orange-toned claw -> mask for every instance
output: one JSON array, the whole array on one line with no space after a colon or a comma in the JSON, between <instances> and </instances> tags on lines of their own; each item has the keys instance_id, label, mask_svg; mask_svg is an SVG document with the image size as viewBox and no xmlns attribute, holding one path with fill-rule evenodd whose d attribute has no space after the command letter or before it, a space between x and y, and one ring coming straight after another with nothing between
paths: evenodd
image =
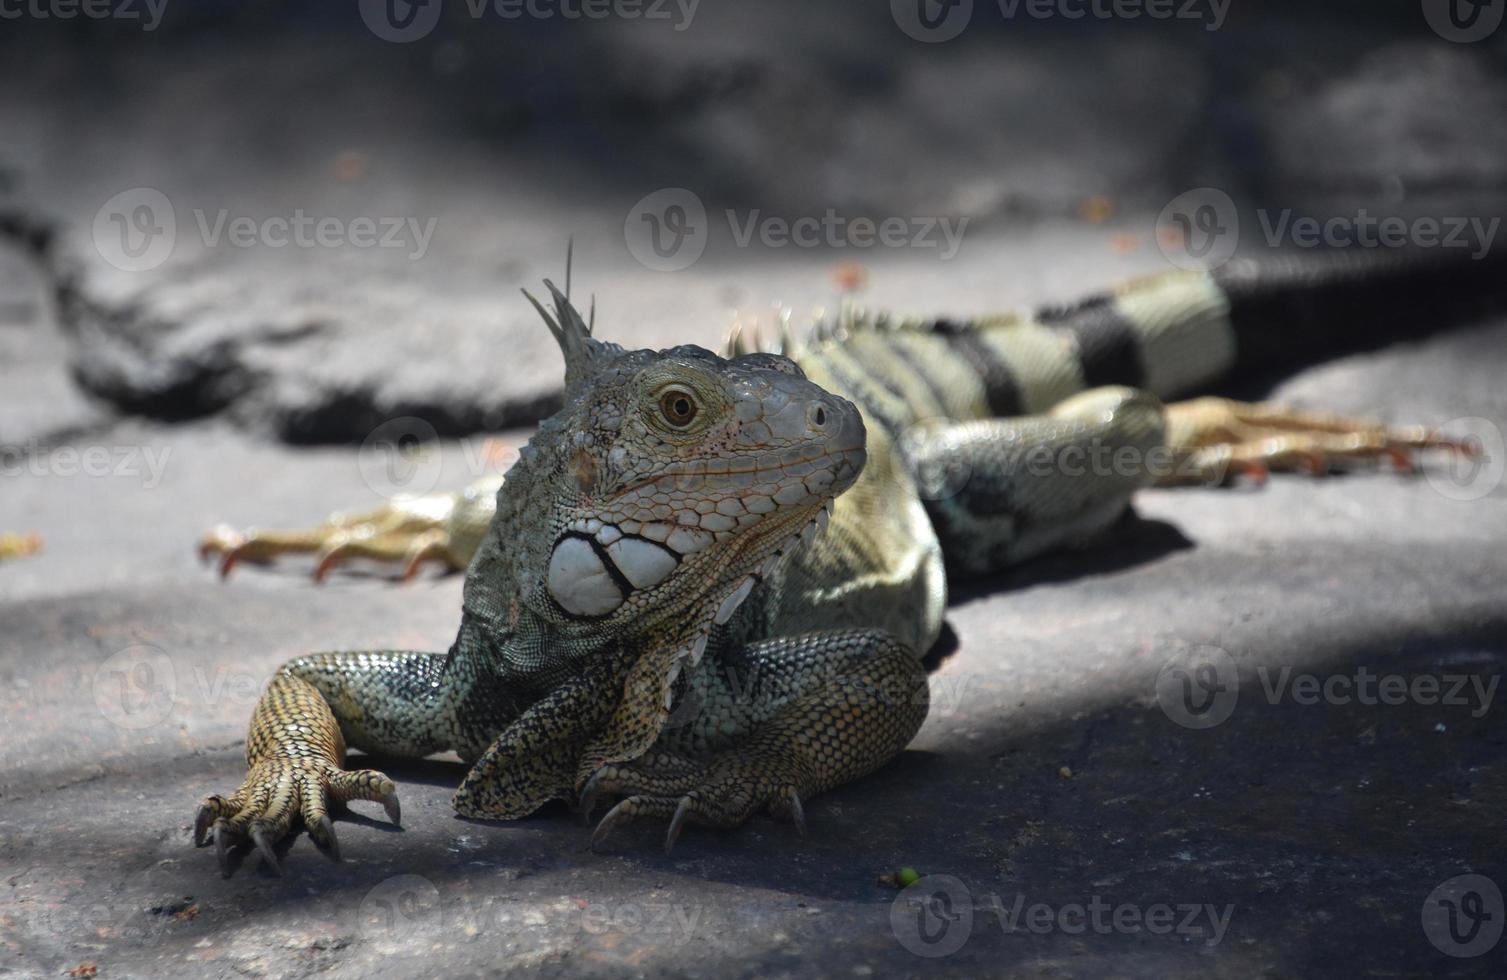
<instances>
[{"instance_id":1,"label":"orange-toned claw","mask_svg":"<svg viewBox=\"0 0 1507 980\"><path fill-rule=\"evenodd\" d=\"M1418 468L1413 453L1408 449L1397 447L1390 447L1383 451L1391 462L1394 469L1400 473L1416 473Z\"/></svg>"},{"instance_id":2,"label":"orange-toned claw","mask_svg":"<svg viewBox=\"0 0 1507 980\"><path fill-rule=\"evenodd\" d=\"M448 568L452 563L448 550L449 535L442 530L434 530L418 536L409 548L402 573L402 581L408 582L417 577L425 563L438 563Z\"/></svg>"}]
</instances>

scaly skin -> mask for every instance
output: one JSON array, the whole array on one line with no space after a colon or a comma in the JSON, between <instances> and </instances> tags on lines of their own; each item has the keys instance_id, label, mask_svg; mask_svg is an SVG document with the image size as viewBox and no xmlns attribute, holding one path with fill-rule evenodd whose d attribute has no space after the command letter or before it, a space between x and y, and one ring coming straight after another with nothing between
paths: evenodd
<instances>
[{"instance_id":1,"label":"scaly skin","mask_svg":"<svg viewBox=\"0 0 1507 980\"><path fill-rule=\"evenodd\" d=\"M397 819L396 787L381 773L343 771L344 746L406 758L452 749L474 765L452 800L460 815L496 819L524 816L552 798L573 801L589 812L603 796L622 797L593 833L594 845L635 816L668 819L667 848L689 821L732 827L760 809L802 823L804 800L880 766L908 744L927 714L927 687L919 659L938 637L946 596L943 557L955 571L986 571L1088 540L1118 519L1140 487L1399 455L1440 443L1425 432L1210 399L1163 407L1162 399L1206 384L1232 367L1236 345L1230 299L1212 277L1181 273L1141 281L1076 309L962 324L849 316L789 356L748 350L740 334L723 358L697 347L628 352L598 340L561 292L544 316L566 356L565 408L543 423L510 472L453 497L421 498L303 532L242 535L222 528L204 543L226 563L302 550L322 554L321 569L352 555L467 567L462 623L449 653L375 652L313 654L283 665L252 716L246 780L234 794L202 803L195 838L214 837L227 870L230 843L249 837L275 867L271 845L299 819L335 855L327 799L381 799ZM1129 453L1130 466L1094 464L1104 450Z\"/></svg>"}]
</instances>

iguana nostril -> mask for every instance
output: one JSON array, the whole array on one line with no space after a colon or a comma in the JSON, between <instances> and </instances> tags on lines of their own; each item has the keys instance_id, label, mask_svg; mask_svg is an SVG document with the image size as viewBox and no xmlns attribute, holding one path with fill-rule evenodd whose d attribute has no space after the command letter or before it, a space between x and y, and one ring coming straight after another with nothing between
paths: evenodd
<instances>
[{"instance_id":1,"label":"iguana nostril","mask_svg":"<svg viewBox=\"0 0 1507 980\"><path fill-rule=\"evenodd\" d=\"M826 422L826 413L824 407L817 406L812 415L812 421L815 426L819 428L825 426Z\"/></svg>"}]
</instances>

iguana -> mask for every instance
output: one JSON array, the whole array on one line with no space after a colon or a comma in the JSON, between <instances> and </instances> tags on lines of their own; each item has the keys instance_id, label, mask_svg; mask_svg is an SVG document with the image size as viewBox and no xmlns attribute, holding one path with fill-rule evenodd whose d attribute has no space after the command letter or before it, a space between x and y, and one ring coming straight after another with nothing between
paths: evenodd
<instances>
[{"instance_id":1,"label":"iguana","mask_svg":"<svg viewBox=\"0 0 1507 980\"><path fill-rule=\"evenodd\" d=\"M1318 261L1228 264L1213 272L1176 271L1137 280L1076 305L969 321L890 318L853 311L782 350L754 350L744 332L720 356L698 346L632 351L598 338L564 292L547 281L552 307L533 301L565 356L564 406L539 427L504 478L293 533L212 532L202 547L230 566L294 551L318 552L320 573L353 556L466 568L459 635L445 654L396 650L309 654L282 665L254 710L247 742L248 776L232 795L205 798L195 819L195 843L215 842L226 875L231 846L254 843L275 870L273 845L299 818L326 853L339 859L329 802L379 800L398 823L398 790L381 771L344 769L346 746L393 758L453 750L472 766L452 801L465 818L517 819L558 798L590 814L601 798L619 799L594 828L593 847L634 817L667 819L667 850L689 821L731 828L760 810L793 820L803 833L805 800L880 767L908 744L928 713L923 658L940 633L949 574L977 574L1091 540L1123 516L1137 490L1153 483L1218 482L1235 473L1325 467L1333 460L1408 459L1420 448L1473 449L1429 432L1211 397L1163 404L1226 377L1325 352L1361 333L1466 314L1471 297L1500 292L1501 263L1380 261L1341 254Z\"/></svg>"}]
</instances>

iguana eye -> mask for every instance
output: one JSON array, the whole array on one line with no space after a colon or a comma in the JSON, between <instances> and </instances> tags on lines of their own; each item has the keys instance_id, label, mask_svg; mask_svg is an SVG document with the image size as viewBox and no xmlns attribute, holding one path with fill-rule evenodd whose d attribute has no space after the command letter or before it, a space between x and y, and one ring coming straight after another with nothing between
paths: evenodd
<instances>
[{"instance_id":1,"label":"iguana eye","mask_svg":"<svg viewBox=\"0 0 1507 980\"><path fill-rule=\"evenodd\" d=\"M693 421L698 411L698 406L692 393L680 388L671 388L662 393L660 400L660 410L667 422L676 427L685 427Z\"/></svg>"}]
</instances>

